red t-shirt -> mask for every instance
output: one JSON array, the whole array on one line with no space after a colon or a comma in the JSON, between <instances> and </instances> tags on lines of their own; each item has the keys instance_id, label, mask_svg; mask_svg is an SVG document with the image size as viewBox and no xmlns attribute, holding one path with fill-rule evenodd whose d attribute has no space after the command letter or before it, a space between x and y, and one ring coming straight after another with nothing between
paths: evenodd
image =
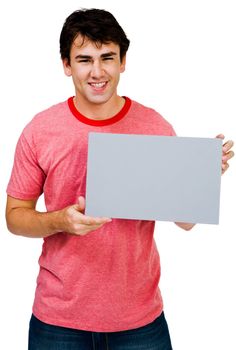
<instances>
[{"instance_id":1,"label":"red t-shirt","mask_svg":"<svg viewBox=\"0 0 236 350\"><path fill-rule=\"evenodd\" d=\"M41 255L39 261L40 269L38 277L33 310L34 315L44 322L55 325L98 332L111 332L132 329L143 326L153 321L162 312L163 304L158 284L160 277L160 261L153 236L155 223L150 221L114 219L101 228L84 236L71 235L65 232L52 235L44 239ZM173 128L166 120L155 111L127 98L123 109L114 117L101 121L88 119L77 111L71 97L69 100L58 104L36 115L23 131L17 145L12 173L7 190L8 195L21 200L35 199L44 193L46 207L48 211L57 210L76 203L79 196L85 196L88 132L94 132L157 135L175 135Z\"/></svg>"}]
</instances>

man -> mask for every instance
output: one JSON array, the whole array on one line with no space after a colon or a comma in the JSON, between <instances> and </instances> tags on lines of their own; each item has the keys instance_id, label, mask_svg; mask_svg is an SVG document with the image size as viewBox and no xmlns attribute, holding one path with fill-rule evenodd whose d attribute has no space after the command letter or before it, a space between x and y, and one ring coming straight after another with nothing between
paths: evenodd
<instances>
[{"instance_id":1,"label":"man","mask_svg":"<svg viewBox=\"0 0 236 350\"><path fill-rule=\"evenodd\" d=\"M9 230L17 235L45 238L39 263L40 267L29 333L29 350L94 349L153 349L168 350L172 349L168 328L163 311L163 304L158 284L160 276L160 266L159 257L153 237L154 231L154 222L90 217L84 215L86 170L88 133L92 131L135 134L175 135L172 126L155 111L125 97L118 96L117 91L120 75L125 69L125 63L129 42L123 30L111 14L103 10L92 9L73 12L65 21L60 37L60 49L65 75L72 77L75 88L75 96L36 115L23 131L17 145L12 173L7 189L8 197L6 212L6 217ZM231 140L223 145L222 172L227 169L229 159L233 156ZM47 212L41 213L36 210L37 199L44 193ZM186 223L177 223L182 229L189 230L195 225Z\"/></svg>"}]
</instances>

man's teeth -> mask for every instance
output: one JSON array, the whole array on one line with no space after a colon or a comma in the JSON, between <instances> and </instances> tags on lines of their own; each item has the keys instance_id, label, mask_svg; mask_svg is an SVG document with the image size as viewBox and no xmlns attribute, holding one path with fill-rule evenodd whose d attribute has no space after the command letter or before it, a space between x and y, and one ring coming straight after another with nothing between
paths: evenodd
<instances>
[{"instance_id":1,"label":"man's teeth","mask_svg":"<svg viewBox=\"0 0 236 350\"><path fill-rule=\"evenodd\" d=\"M90 85L96 88L100 88L104 86L105 86L106 82L103 82L99 83L90 83Z\"/></svg>"}]
</instances>

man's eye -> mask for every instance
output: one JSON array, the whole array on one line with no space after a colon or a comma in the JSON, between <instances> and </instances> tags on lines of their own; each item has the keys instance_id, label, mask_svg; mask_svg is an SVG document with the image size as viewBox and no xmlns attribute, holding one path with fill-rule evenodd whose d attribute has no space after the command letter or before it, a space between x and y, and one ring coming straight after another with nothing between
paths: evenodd
<instances>
[{"instance_id":1,"label":"man's eye","mask_svg":"<svg viewBox=\"0 0 236 350\"><path fill-rule=\"evenodd\" d=\"M113 60L113 57L104 57L103 60Z\"/></svg>"},{"instance_id":2,"label":"man's eye","mask_svg":"<svg viewBox=\"0 0 236 350\"><path fill-rule=\"evenodd\" d=\"M91 61L88 59L81 59L77 62L82 63L87 63Z\"/></svg>"}]
</instances>

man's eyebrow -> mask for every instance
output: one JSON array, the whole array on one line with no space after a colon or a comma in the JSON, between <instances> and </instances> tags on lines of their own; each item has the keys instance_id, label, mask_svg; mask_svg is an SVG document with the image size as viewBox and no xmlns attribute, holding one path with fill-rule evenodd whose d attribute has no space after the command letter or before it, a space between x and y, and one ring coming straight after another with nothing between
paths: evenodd
<instances>
[{"instance_id":1,"label":"man's eyebrow","mask_svg":"<svg viewBox=\"0 0 236 350\"><path fill-rule=\"evenodd\" d=\"M113 56L117 55L117 53L112 51L109 52L101 54L101 58L104 58ZM76 56L75 59L92 59L93 57L89 55L86 55L80 54Z\"/></svg>"},{"instance_id":2,"label":"man's eyebrow","mask_svg":"<svg viewBox=\"0 0 236 350\"><path fill-rule=\"evenodd\" d=\"M75 59L91 59L92 57L93 56L79 54L79 55L76 56Z\"/></svg>"},{"instance_id":3,"label":"man's eyebrow","mask_svg":"<svg viewBox=\"0 0 236 350\"><path fill-rule=\"evenodd\" d=\"M117 55L117 53L112 51L105 53L100 56L103 58L104 58Z\"/></svg>"}]
</instances>

